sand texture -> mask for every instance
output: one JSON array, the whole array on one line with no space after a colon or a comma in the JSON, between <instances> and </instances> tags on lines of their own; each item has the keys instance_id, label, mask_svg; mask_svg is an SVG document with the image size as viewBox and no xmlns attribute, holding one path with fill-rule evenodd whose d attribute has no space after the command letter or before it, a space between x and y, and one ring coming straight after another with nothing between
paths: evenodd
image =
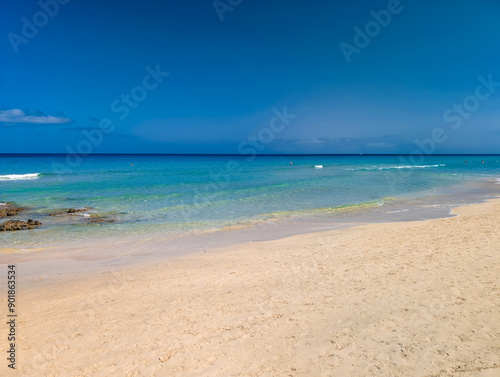
<instances>
[{"instance_id":1,"label":"sand texture","mask_svg":"<svg viewBox=\"0 0 500 377\"><path fill-rule=\"evenodd\" d=\"M112 270L49 282L42 279L23 286L20 276L19 311L18 371L6 369L6 361L1 361L1 376L149 376L476 376L487 377L500 376L500 199L492 202L455 209L458 217L431 221L368 225L336 231L307 234L279 240L247 244L174 258L150 265L116 268ZM2 326L1 343L5 350L6 330ZM2 314L7 300L2 294ZM2 266L2 280L7 267Z\"/></svg>"}]
</instances>

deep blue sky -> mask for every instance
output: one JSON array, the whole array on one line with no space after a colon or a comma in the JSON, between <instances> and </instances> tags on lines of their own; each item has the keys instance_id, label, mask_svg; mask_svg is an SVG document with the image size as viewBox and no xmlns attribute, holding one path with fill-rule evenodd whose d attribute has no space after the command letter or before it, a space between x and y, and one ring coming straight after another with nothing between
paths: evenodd
<instances>
[{"instance_id":1,"label":"deep blue sky","mask_svg":"<svg viewBox=\"0 0 500 377\"><path fill-rule=\"evenodd\" d=\"M436 153L500 153L500 84L479 92L488 99L475 100L469 97L467 117L443 119L443 114L455 104L462 104L481 83L478 76L500 82L500 0L412 0L401 0L399 10L366 47L351 55L349 64L339 46L343 42L354 45L355 27L362 29L374 19L370 12L388 9L388 1L308 1L244 0L220 19L211 0L153 1L70 0L33 35L12 47L13 33L23 38L23 16L31 22L41 9L36 0L8 1L2 1L0 18L0 152L65 153L68 147L75 149L85 137L81 132L99 127L99 119L109 118L117 127L91 150L96 153L236 153L249 138L261 134L260 153L410 153L417 148L415 141L430 138L435 128L442 128L447 141L438 143ZM111 104L143 81L147 66L158 67L168 76L123 118L124 112L112 112ZM296 115L284 128L279 121L275 132L263 131L274 117L273 108L283 111L285 105L288 113ZM44 23L43 15L38 14L38 22Z\"/></svg>"}]
</instances>

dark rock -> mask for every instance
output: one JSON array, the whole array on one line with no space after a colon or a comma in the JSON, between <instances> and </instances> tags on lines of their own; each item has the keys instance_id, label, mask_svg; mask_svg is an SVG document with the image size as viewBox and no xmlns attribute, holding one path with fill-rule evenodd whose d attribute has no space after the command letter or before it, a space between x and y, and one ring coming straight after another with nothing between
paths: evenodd
<instances>
[{"instance_id":1,"label":"dark rock","mask_svg":"<svg viewBox=\"0 0 500 377\"><path fill-rule=\"evenodd\" d=\"M84 207L86 208L72 208L68 209L66 213L70 214L84 212L92 208L88 207Z\"/></svg>"},{"instance_id":2,"label":"dark rock","mask_svg":"<svg viewBox=\"0 0 500 377\"><path fill-rule=\"evenodd\" d=\"M92 209L92 207L86 207L84 208L76 208L64 209L57 212L55 212L49 213L49 216L57 216L85 212Z\"/></svg>"},{"instance_id":3,"label":"dark rock","mask_svg":"<svg viewBox=\"0 0 500 377\"><path fill-rule=\"evenodd\" d=\"M42 225L42 223L41 222L30 219L27 221L11 220L7 221L2 224L0 224L0 231L8 231L27 230Z\"/></svg>"},{"instance_id":4,"label":"dark rock","mask_svg":"<svg viewBox=\"0 0 500 377\"><path fill-rule=\"evenodd\" d=\"M9 203L5 206L0 206L0 218L5 217L16 216L20 213L25 210L25 208L19 207L16 206L10 203Z\"/></svg>"},{"instance_id":5,"label":"dark rock","mask_svg":"<svg viewBox=\"0 0 500 377\"><path fill-rule=\"evenodd\" d=\"M62 211L52 212L47 215L51 216L67 215L65 214L67 214L67 210Z\"/></svg>"}]
</instances>

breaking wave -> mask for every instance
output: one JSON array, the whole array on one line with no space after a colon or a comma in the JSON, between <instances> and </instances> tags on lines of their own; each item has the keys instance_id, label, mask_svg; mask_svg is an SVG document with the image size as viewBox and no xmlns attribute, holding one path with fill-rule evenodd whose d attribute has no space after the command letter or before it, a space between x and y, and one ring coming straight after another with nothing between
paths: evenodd
<instances>
[{"instance_id":1,"label":"breaking wave","mask_svg":"<svg viewBox=\"0 0 500 377\"><path fill-rule=\"evenodd\" d=\"M444 164L438 164L434 165L413 165L395 166L377 167L365 168L347 169L345 170L356 171L367 171L380 170L401 169L423 168L429 168L442 167L446 165Z\"/></svg>"},{"instance_id":2,"label":"breaking wave","mask_svg":"<svg viewBox=\"0 0 500 377\"><path fill-rule=\"evenodd\" d=\"M16 174L4 175L0 175L0 181L22 180L30 180L37 179L40 174L41 173L32 173L28 174Z\"/></svg>"}]
</instances>

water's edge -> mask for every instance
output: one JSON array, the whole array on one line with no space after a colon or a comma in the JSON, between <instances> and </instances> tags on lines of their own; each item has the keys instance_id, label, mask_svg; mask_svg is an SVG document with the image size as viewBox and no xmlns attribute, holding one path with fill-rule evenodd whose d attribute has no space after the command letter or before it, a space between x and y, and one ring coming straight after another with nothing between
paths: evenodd
<instances>
[{"instance_id":1,"label":"water's edge","mask_svg":"<svg viewBox=\"0 0 500 377\"><path fill-rule=\"evenodd\" d=\"M432 195L428 192L418 194L423 196L410 195L396 198L385 198L382 205L373 205L349 206L348 209L338 208L334 211L309 211L282 217L272 217L268 219L234 225L211 231L194 232L174 237L153 233L136 236L111 237L99 240L89 240L45 245L41 244L26 248L1 249L0 264L28 261L61 259L106 265L129 265L147 260L165 258L229 247L239 244L275 240L297 235L347 228L370 223L388 223L405 221L422 221L443 218L454 217L453 208L482 203L500 196L500 187L495 180L489 179L484 181L473 181L444 192L437 192Z\"/></svg>"}]
</instances>

